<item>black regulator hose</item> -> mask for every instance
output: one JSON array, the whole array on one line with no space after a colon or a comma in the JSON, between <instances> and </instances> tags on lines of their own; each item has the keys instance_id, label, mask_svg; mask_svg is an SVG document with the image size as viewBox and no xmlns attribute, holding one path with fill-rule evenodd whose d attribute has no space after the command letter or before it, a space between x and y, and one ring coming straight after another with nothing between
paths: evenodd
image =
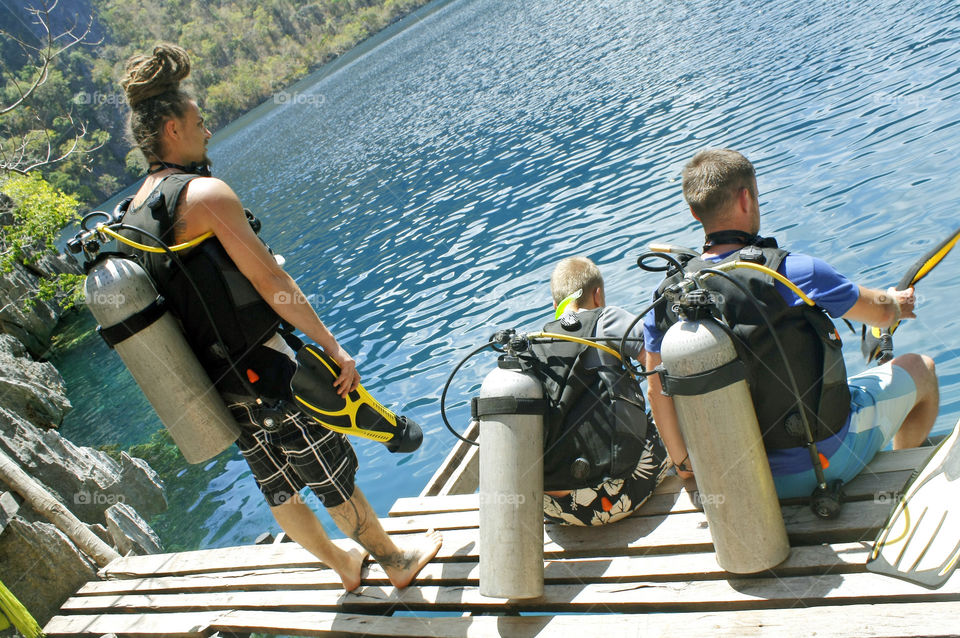
<instances>
[{"instance_id":1,"label":"black regulator hose","mask_svg":"<svg viewBox=\"0 0 960 638\"><path fill-rule=\"evenodd\" d=\"M463 365L470 359L489 347L494 349L499 340L494 339L472 351L459 362L448 377L441 394L440 407L441 416L444 424L453 435L460 440L471 445L479 446L479 443L466 438L456 431L450 423L446 416L445 403L447 394L450 386L456 374Z\"/></svg>"}]
</instances>

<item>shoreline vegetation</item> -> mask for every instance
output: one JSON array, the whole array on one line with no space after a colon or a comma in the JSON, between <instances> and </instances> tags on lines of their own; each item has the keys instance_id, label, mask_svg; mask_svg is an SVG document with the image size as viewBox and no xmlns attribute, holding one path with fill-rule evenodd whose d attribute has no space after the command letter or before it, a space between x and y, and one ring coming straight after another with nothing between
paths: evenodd
<instances>
[{"instance_id":1,"label":"shoreline vegetation","mask_svg":"<svg viewBox=\"0 0 960 638\"><path fill-rule=\"evenodd\" d=\"M83 41L53 59L45 80L18 109L0 116L0 146L6 155L26 141L30 152L41 156L50 141L55 149L64 149L75 141L79 126L84 128L77 150L63 160L37 168L53 186L88 207L106 199L143 174L145 166L139 152L131 150L125 135L127 105L117 82L130 55L150 50L160 41L177 43L190 53L194 68L187 85L202 106L208 126L214 132L424 5L430 0L320 0L312 3L293 0L231 0L218 3L190 0L158 4L143 0L77 0L68 17L65 5L55 6L43 0L30 0L25 8L0 10L9 26L0 35L1 74L0 104L13 103L38 73L38 60L17 41L34 42L44 34L27 10L31 4L48 8L47 25L53 35L90 23ZM44 122L44 131L37 130L37 122Z\"/></svg>"}]
</instances>

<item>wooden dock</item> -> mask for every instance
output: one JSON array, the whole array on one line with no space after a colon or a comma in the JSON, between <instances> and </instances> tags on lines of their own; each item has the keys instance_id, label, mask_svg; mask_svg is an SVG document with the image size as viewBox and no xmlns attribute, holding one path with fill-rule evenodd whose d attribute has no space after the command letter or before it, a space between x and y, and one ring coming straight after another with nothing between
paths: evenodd
<instances>
[{"instance_id":1,"label":"wooden dock","mask_svg":"<svg viewBox=\"0 0 960 638\"><path fill-rule=\"evenodd\" d=\"M540 599L507 601L480 596L478 582L478 499L476 489L476 454L461 444L455 448L420 497L398 499L383 523L389 532L403 534L438 528L445 537L439 555L407 590L395 590L375 562L366 568L361 589L345 594L336 575L293 542L116 559L100 572L103 579L85 584L44 628L48 636L219 636L259 633L290 635L353 636L638 636L766 635L777 636L960 636L960 577L956 576L935 592L865 571L864 564L874 538L892 506L892 499L917 465L925 461L932 448L882 453L847 489L848 501L838 519L819 521L804 504L784 504L783 511L792 548L789 560L771 571L748 577L732 575L717 567L705 518L677 477L669 477L637 515L604 528L545 527L545 593Z\"/></svg>"}]
</instances>

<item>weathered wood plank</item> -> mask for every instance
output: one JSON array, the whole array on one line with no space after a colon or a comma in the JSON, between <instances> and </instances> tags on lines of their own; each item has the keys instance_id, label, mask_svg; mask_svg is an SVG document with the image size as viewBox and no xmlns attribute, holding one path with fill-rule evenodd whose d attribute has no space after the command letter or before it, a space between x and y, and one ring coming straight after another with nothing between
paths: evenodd
<instances>
[{"instance_id":1,"label":"weathered wood plank","mask_svg":"<svg viewBox=\"0 0 960 638\"><path fill-rule=\"evenodd\" d=\"M659 516L633 517L610 526L599 528L584 528L550 525L546 526L544 551L547 558L631 555L653 553L682 553L711 551L712 543L705 516L700 511ZM319 567L322 563L293 542L275 545L249 546L158 555L122 557L100 572L108 578L168 575L283 567ZM890 504L863 501L847 504L837 518L825 521L816 518L806 506L789 506L782 508L792 545L845 542L872 541L889 512ZM476 529L459 528L444 530L444 544L438 555L438 561L475 559L478 554ZM471 516L470 512L445 515L453 518Z\"/></svg>"},{"instance_id":2,"label":"weathered wood plank","mask_svg":"<svg viewBox=\"0 0 960 638\"><path fill-rule=\"evenodd\" d=\"M42 630L48 637L59 636L102 636L112 634L131 637L198 638L211 634L210 624L225 613L221 611L206 611L202 612L186 612L170 614L157 613L135 614L69 615L54 616Z\"/></svg>"},{"instance_id":3,"label":"weathered wood plank","mask_svg":"<svg viewBox=\"0 0 960 638\"><path fill-rule=\"evenodd\" d=\"M237 591L206 593L138 594L72 597L64 603L61 612L97 613L112 612L133 613L247 609L251 610L332 611L386 613L396 610L419 611L462 611L487 612L508 609L520 611L590 613L600 609L607 612L672 611L706 611L869 603L960 601L960 578L954 578L935 591L876 574L861 573L790 577L742 578L688 582L654 582L546 585L542 598L509 601L481 596L478 588L469 586L440 587L423 585L400 590L390 587L365 586L352 593L318 589L273 591Z\"/></svg>"},{"instance_id":4,"label":"weathered wood plank","mask_svg":"<svg viewBox=\"0 0 960 638\"><path fill-rule=\"evenodd\" d=\"M582 635L588 626L590 635L633 636L743 636L775 635L781 638L806 638L818 634L872 638L915 635L932 636L956 636L960 602L869 605L698 613L603 614L546 616L471 616L455 618L419 617L390 617L322 612L242 611L94 616L57 616L44 628L48 636L87 635L149 636L198 637L216 631L245 633L262 632L320 636L381 637L443 636L462 638L480 638L506 636L524 638Z\"/></svg>"},{"instance_id":5,"label":"weathered wood plank","mask_svg":"<svg viewBox=\"0 0 960 638\"><path fill-rule=\"evenodd\" d=\"M469 494L426 497L415 497L399 499L389 513L390 518L383 523L393 531L404 529L421 529L408 523L393 523L391 519L405 519L440 514L452 514L479 511L479 494ZM913 470L898 470L878 473L863 473L844 487L846 501L885 499L892 505L893 495L899 492ZM668 477L634 516L657 516L669 513L698 512L699 508L695 495L682 488L682 483L675 477ZM433 525L442 525L442 519L422 519ZM802 504L803 499L795 499L784 504Z\"/></svg>"},{"instance_id":6,"label":"weathered wood plank","mask_svg":"<svg viewBox=\"0 0 960 638\"><path fill-rule=\"evenodd\" d=\"M217 630L240 632L273 631L306 635L322 635L327 632L341 636L402 638L408 636L445 636L461 638L501 637L522 638L567 637L586 634L591 635L630 636L709 636L728 635L745 636L774 635L784 638L808 638L826 627L831 636L881 637L910 635L955 636L960 603L942 603L887 605L863 605L838 607L734 612L621 615L604 615L500 617L480 616L453 618L382 617L347 614L260 612L239 611L226 613L211 626Z\"/></svg>"},{"instance_id":7,"label":"weathered wood plank","mask_svg":"<svg viewBox=\"0 0 960 638\"><path fill-rule=\"evenodd\" d=\"M109 579L161 574L187 574L264 567L303 567L324 567L323 563L296 543L282 543L278 544L242 546L153 555L121 557L99 571L99 577ZM337 539L332 542L345 549L356 545L345 539Z\"/></svg>"},{"instance_id":8,"label":"weathered wood plank","mask_svg":"<svg viewBox=\"0 0 960 638\"><path fill-rule=\"evenodd\" d=\"M872 495L875 483L864 483L864 477L873 477L873 481L879 480L875 475L893 472L907 472L907 476L926 460L933 451L930 446L905 450L880 452L858 477L845 486L847 496L853 501ZM389 516L405 516L415 514L474 510L478 508L478 496L474 493L439 496L427 496L405 497L397 499L389 512ZM650 502L645 504L643 512L652 513L651 509L652 503L657 496L685 492L683 484L676 476L668 476L657 488Z\"/></svg>"},{"instance_id":9,"label":"weathered wood plank","mask_svg":"<svg viewBox=\"0 0 960 638\"><path fill-rule=\"evenodd\" d=\"M89 582L77 592L76 596L135 593L189 593L237 590L254 591L277 589L342 589L341 581L331 569L284 568L278 569L248 570L207 574ZM688 554L619 557L599 559L559 560L546 561L544 575L546 584L560 584L653 581L690 581L734 577L717 566L714 553L692 553ZM786 562L767 573L782 577L828 573L832 574L862 572L870 549L865 543L820 545L794 548ZM479 585L479 564L474 561L461 563L431 563L422 570L416 582L436 586ZM385 572L374 562L365 567L363 585L385 587L389 585Z\"/></svg>"}]
</instances>

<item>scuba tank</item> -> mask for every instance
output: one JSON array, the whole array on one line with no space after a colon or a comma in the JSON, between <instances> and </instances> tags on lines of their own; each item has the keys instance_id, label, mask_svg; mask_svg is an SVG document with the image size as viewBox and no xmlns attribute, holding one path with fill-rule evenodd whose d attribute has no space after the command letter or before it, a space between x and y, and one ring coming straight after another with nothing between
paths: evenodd
<instances>
[{"instance_id":1,"label":"scuba tank","mask_svg":"<svg viewBox=\"0 0 960 638\"><path fill-rule=\"evenodd\" d=\"M485 596L500 598L533 598L543 595L543 434L546 403L540 381L521 369L520 361L509 346L507 352L498 359L498 366L484 378L479 397L472 400L472 417L480 422L479 502L480 594ZM516 339L510 345L526 350L526 340Z\"/></svg>"},{"instance_id":2,"label":"scuba tank","mask_svg":"<svg viewBox=\"0 0 960 638\"><path fill-rule=\"evenodd\" d=\"M673 397L680 429L689 451L704 512L707 518L719 565L731 573L753 573L774 567L790 555L787 535L744 369L730 336L711 313L712 299L706 290L695 290L684 295L677 307L682 318L666 332L661 345L663 368L660 372L664 393Z\"/></svg>"},{"instance_id":3,"label":"scuba tank","mask_svg":"<svg viewBox=\"0 0 960 638\"><path fill-rule=\"evenodd\" d=\"M114 254L104 254L90 265L84 287L86 304L99 324L98 331L110 347L115 349L189 463L201 463L222 452L239 437L239 429L209 377L200 365L186 341L178 323L166 309L149 276L134 260Z\"/></svg>"}]
</instances>

